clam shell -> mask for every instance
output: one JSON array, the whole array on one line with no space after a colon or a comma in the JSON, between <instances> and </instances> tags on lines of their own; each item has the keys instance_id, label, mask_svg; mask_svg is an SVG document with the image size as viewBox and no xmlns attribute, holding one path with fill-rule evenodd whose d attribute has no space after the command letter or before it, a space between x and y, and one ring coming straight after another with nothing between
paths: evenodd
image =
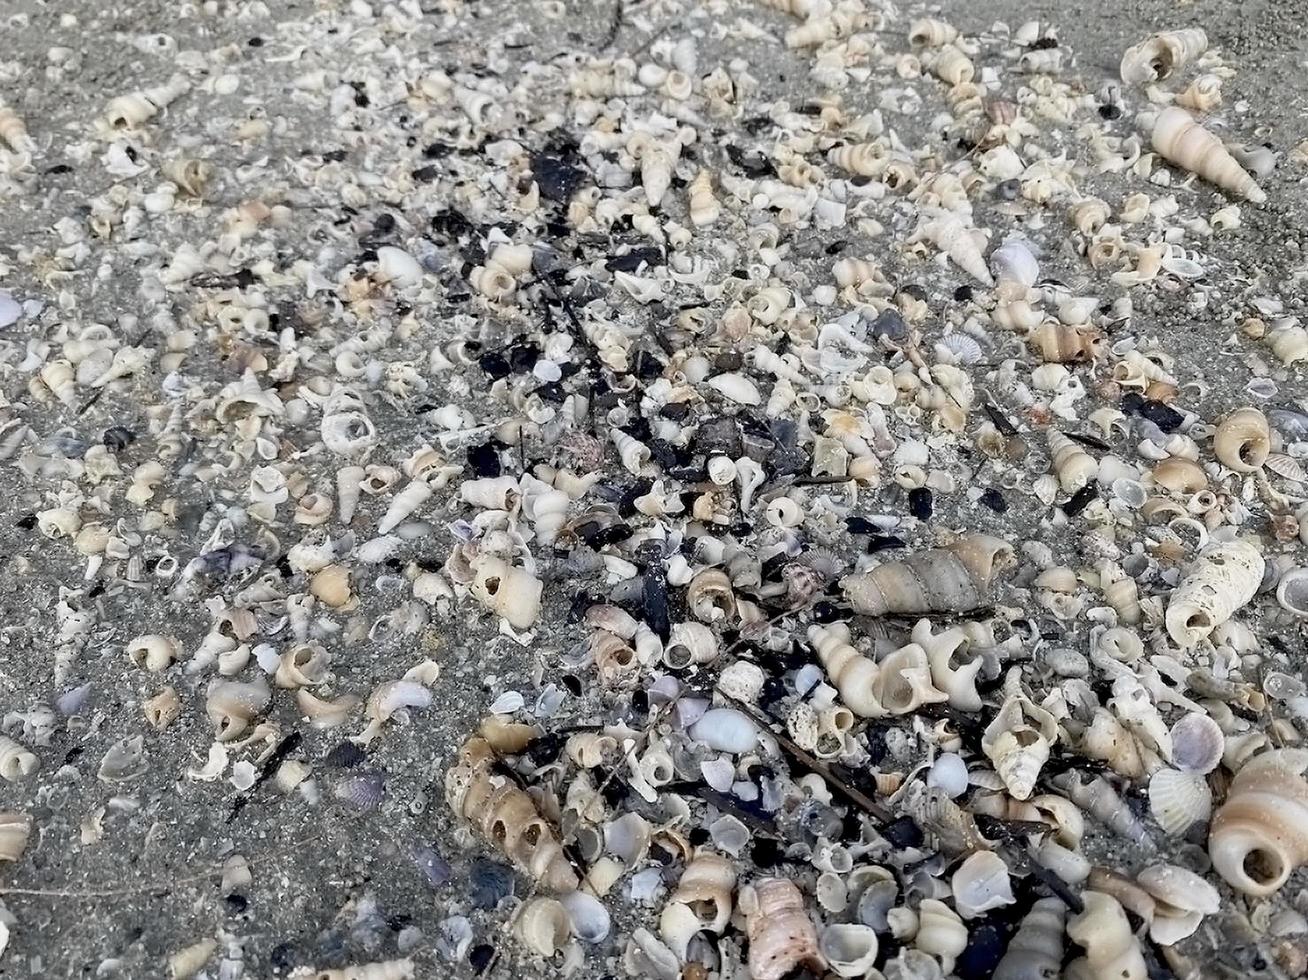
<instances>
[{"instance_id":1,"label":"clam shell","mask_svg":"<svg viewBox=\"0 0 1308 980\"><path fill-rule=\"evenodd\" d=\"M859 924L832 924L824 930L819 940L819 951L827 960L833 972L842 977L861 977L867 974L876 959L879 946L877 934L872 928Z\"/></svg>"},{"instance_id":2,"label":"clam shell","mask_svg":"<svg viewBox=\"0 0 1308 980\"><path fill-rule=\"evenodd\" d=\"M1176 722L1171 729L1172 752L1171 761L1176 768L1187 773L1204 775L1212 771L1220 764L1225 747L1225 739L1220 727L1210 716L1192 712Z\"/></svg>"},{"instance_id":3,"label":"clam shell","mask_svg":"<svg viewBox=\"0 0 1308 980\"><path fill-rule=\"evenodd\" d=\"M1174 769L1163 769L1154 774L1148 785L1150 810L1159 826L1170 836L1179 836L1196 822L1207 822L1212 813L1212 793L1203 776Z\"/></svg>"}]
</instances>

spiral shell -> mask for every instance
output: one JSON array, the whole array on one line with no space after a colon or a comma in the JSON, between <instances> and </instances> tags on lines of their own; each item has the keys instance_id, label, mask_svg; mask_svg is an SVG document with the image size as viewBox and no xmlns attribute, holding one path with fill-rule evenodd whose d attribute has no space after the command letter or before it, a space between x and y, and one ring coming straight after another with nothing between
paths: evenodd
<instances>
[{"instance_id":1,"label":"spiral shell","mask_svg":"<svg viewBox=\"0 0 1308 980\"><path fill-rule=\"evenodd\" d=\"M994 282L982 251L985 240L985 232L966 223L955 214L946 213L924 220L911 237L910 243L924 240L929 241L948 255L957 266L987 286L993 286Z\"/></svg>"},{"instance_id":2,"label":"spiral shell","mask_svg":"<svg viewBox=\"0 0 1308 980\"><path fill-rule=\"evenodd\" d=\"M748 967L753 980L779 980L802 964L820 972L826 967L819 952L816 930L805 910L803 895L792 881L784 878L760 878L742 891L740 898L741 909L745 912L749 947Z\"/></svg>"},{"instance_id":3,"label":"spiral shell","mask_svg":"<svg viewBox=\"0 0 1308 980\"><path fill-rule=\"evenodd\" d=\"M502 559L491 555L478 554L470 563L473 575L469 591L485 608L502 617L514 628L521 630L531 627L539 616L543 582L527 569L511 566Z\"/></svg>"},{"instance_id":4,"label":"spiral shell","mask_svg":"<svg viewBox=\"0 0 1308 980\"><path fill-rule=\"evenodd\" d=\"M1074 326L1047 321L1029 332L1028 339L1046 363L1077 363L1095 360L1099 356L1104 337L1097 329L1083 326Z\"/></svg>"},{"instance_id":5,"label":"spiral shell","mask_svg":"<svg viewBox=\"0 0 1308 980\"><path fill-rule=\"evenodd\" d=\"M1143 85L1168 78L1176 71L1203 53L1208 48L1208 40L1204 30L1195 28L1156 33L1145 40L1127 49L1120 64L1120 74L1123 81L1133 85Z\"/></svg>"},{"instance_id":6,"label":"spiral shell","mask_svg":"<svg viewBox=\"0 0 1308 980\"><path fill-rule=\"evenodd\" d=\"M1008 868L1003 859L992 851L982 850L969 855L952 875L951 882L955 906L960 916L966 919L978 917L986 912L1015 902L1010 881Z\"/></svg>"},{"instance_id":7,"label":"spiral shell","mask_svg":"<svg viewBox=\"0 0 1308 980\"><path fill-rule=\"evenodd\" d=\"M36 755L16 741L6 736L0 736L0 776L10 782L16 782L33 774L39 767L39 760Z\"/></svg>"},{"instance_id":8,"label":"spiral shell","mask_svg":"<svg viewBox=\"0 0 1308 980\"><path fill-rule=\"evenodd\" d=\"M35 142L29 134L24 120L11 108L0 101L0 144L7 145L14 153L27 154L33 153L36 147Z\"/></svg>"},{"instance_id":9,"label":"spiral shell","mask_svg":"<svg viewBox=\"0 0 1308 980\"><path fill-rule=\"evenodd\" d=\"M266 708L271 696L267 687L261 683L250 683L231 681L217 681L210 686L206 699L206 714L215 727L217 739L222 742L231 741L244 733L254 719Z\"/></svg>"},{"instance_id":10,"label":"spiral shell","mask_svg":"<svg viewBox=\"0 0 1308 980\"><path fill-rule=\"evenodd\" d=\"M925 704L946 702L948 696L934 686L926 651L915 643L910 643L891 652L878 663L878 672L872 686L872 693L890 715L903 715L913 712Z\"/></svg>"},{"instance_id":11,"label":"spiral shell","mask_svg":"<svg viewBox=\"0 0 1308 980\"><path fill-rule=\"evenodd\" d=\"M930 47L938 47L955 41L959 35L958 29L946 22L933 18L920 18L911 23L908 38L911 46L915 48Z\"/></svg>"},{"instance_id":12,"label":"spiral shell","mask_svg":"<svg viewBox=\"0 0 1308 980\"><path fill-rule=\"evenodd\" d=\"M1122 980L1143 980L1148 974L1142 952L1121 904L1114 897L1099 891L1087 890L1081 894L1085 909L1068 920L1067 935L1085 949L1085 955L1069 965L1067 976L1095 980L1118 978Z\"/></svg>"},{"instance_id":13,"label":"spiral shell","mask_svg":"<svg viewBox=\"0 0 1308 980\"><path fill-rule=\"evenodd\" d=\"M179 717L181 709L179 696L174 688L170 686L164 688L161 692L145 701L141 707L148 723L157 730L163 730Z\"/></svg>"},{"instance_id":14,"label":"spiral shell","mask_svg":"<svg viewBox=\"0 0 1308 980\"><path fill-rule=\"evenodd\" d=\"M1218 138L1204 128L1183 108L1173 106L1160 111L1151 134L1152 147L1165 159L1234 194L1256 203L1263 203L1267 197L1251 176L1244 171Z\"/></svg>"},{"instance_id":15,"label":"spiral shell","mask_svg":"<svg viewBox=\"0 0 1308 980\"><path fill-rule=\"evenodd\" d=\"M525 904L519 912L515 927L519 937L534 954L549 958L564 948L572 936L572 923L568 912L558 900L548 897L538 896Z\"/></svg>"},{"instance_id":16,"label":"spiral shell","mask_svg":"<svg viewBox=\"0 0 1308 980\"><path fill-rule=\"evenodd\" d=\"M871 143L841 145L828 151L827 158L830 163L849 173L860 176L873 177L878 176L886 165L886 150L878 144Z\"/></svg>"},{"instance_id":17,"label":"spiral shell","mask_svg":"<svg viewBox=\"0 0 1308 980\"><path fill-rule=\"evenodd\" d=\"M860 574L844 577L839 584L857 614L875 616L891 613L912 614L948 611L962 612L986 604L993 580L1014 562L1014 551L1011 545L995 537L975 534L964 536L947 546L917 553L902 561L884 563Z\"/></svg>"},{"instance_id":18,"label":"spiral shell","mask_svg":"<svg viewBox=\"0 0 1308 980\"><path fill-rule=\"evenodd\" d=\"M692 578L688 587L686 601L687 607L695 617L703 622L710 623L735 620L736 614L736 602L731 583L726 574L721 569L710 567L699 572Z\"/></svg>"},{"instance_id":19,"label":"spiral shell","mask_svg":"<svg viewBox=\"0 0 1308 980\"><path fill-rule=\"evenodd\" d=\"M1213 818L1208 845L1214 868L1237 890L1255 897L1265 897L1279 891L1296 867L1308 861L1308 781L1303 778L1303 758L1292 750L1273 750L1254 757L1237 772L1226 799Z\"/></svg>"},{"instance_id":20,"label":"spiral shell","mask_svg":"<svg viewBox=\"0 0 1308 980\"><path fill-rule=\"evenodd\" d=\"M717 855L702 852L688 864L660 916L660 934L680 960L684 961L687 945L695 933L704 930L720 934L729 922L733 906L732 898L736 880L736 872L730 861Z\"/></svg>"},{"instance_id":21,"label":"spiral shell","mask_svg":"<svg viewBox=\"0 0 1308 980\"><path fill-rule=\"evenodd\" d=\"M1271 448L1269 424L1265 415L1254 407L1243 407L1232 412L1219 423L1213 439L1214 453L1223 464L1236 472L1245 473L1259 469L1268 458Z\"/></svg>"},{"instance_id":22,"label":"spiral shell","mask_svg":"<svg viewBox=\"0 0 1308 980\"><path fill-rule=\"evenodd\" d=\"M446 800L456 813L472 822L485 837L544 889L556 893L574 890L579 882L552 829L537 810L531 798L510 779L494 772L495 755L488 742L478 735L467 740L461 748L456 763L445 775Z\"/></svg>"},{"instance_id":23,"label":"spiral shell","mask_svg":"<svg viewBox=\"0 0 1308 980\"><path fill-rule=\"evenodd\" d=\"M967 947L968 931L959 915L938 899L924 899L918 908L919 926L913 941L914 947L939 959L943 971L947 974L952 972L956 959Z\"/></svg>"},{"instance_id":24,"label":"spiral shell","mask_svg":"<svg viewBox=\"0 0 1308 980\"><path fill-rule=\"evenodd\" d=\"M1252 599L1262 581L1265 569L1265 561L1256 546L1242 540L1211 544L1202 550L1169 599L1165 619L1167 630L1173 641L1183 648L1192 648Z\"/></svg>"},{"instance_id":25,"label":"spiral shell","mask_svg":"<svg viewBox=\"0 0 1308 980\"><path fill-rule=\"evenodd\" d=\"M1207 112L1222 105L1222 78L1215 74L1204 74L1193 80L1176 98L1176 104L1197 112Z\"/></svg>"},{"instance_id":26,"label":"spiral shell","mask_svg":"<svg viewBox=\"0 0 1308 980\"><path fill-rule=\"evenodd\" d=\"M1053 464L1053 468L1063 492L1072 493L1081 489L1094 479L1098 471L1098 462L1078 444L1059 431L1051 429L1046 433Z\"/></svg>"},{"instance_id":27,"label":"spiral shell","mask_svg":"<svg viewBox=\"0 0 1308 980\"><path fill-rule=\"evenodd\" d=\"M1037 900L1023 919L1017 931L1009 942L1006 952L996 967L993 980L1056 980L1060 975L1064 952L1065 905L1059 897L1050 897Z\"/></svg>"},{"instance_id":28,"label":"spiral shell","mask_svg":"<svg viewBox=\"0 0 1308 980\"><path fill-rule=\"evenodd\" d=\"M971 82L975 74L975 67L965 53L952 43L946 43L932 61L931 70L940 79L950 85L958 85Z\"/></svg>"},{"instance_id":29,"label":"spiral shell","mask_svg":"<svg viewBox=\"0 0 1308 980\"><path fill-rule=\"evenodd\" d=\"M31 829L31 818L26 814L11 812L0 812L0 861L16 862L20 859L27 845Z\"/></svg>"},{"instance_id":30,"label":"spiral shell","mask_svg":"<svg viewBox=\"0 0 1308 980\"><path fill-rule=\"evenodd\" d=\"M1010 794L1019 801L1030 797L1041 768L1048 759L1052 747L1058 736L1058 723L1051 714L1018 693L1007 698L992 722L985 729L981 742L982 750L991 761Z\"/></svg>"},{"instance_id":31,"label":"spiral shell","mask_svg":"<svg viewBox=\"0 0 1308 980\"><path fill-rule=\"evenodd\" d=\"M809 628L808 637L821 663L844 703L853 711L862 717L883 717L888 713L876 695L875 684L880 670L874 660L858 652L850 643L850 633L847 624L837 623L829 626L814 625Z\"/></svg>"},{"instance_id":32,"label":"spiral shell","mask_svg":"<svg viewBox=\"0 0 1308 980\"><path fill-rule=\"evenodd\" d=\"M154 634L140 635L128 643L126 649L129 658L132 662L148 671L163 671L178 658L179 651L176 641L172 638Z\"/></svg>"}]
</instances>

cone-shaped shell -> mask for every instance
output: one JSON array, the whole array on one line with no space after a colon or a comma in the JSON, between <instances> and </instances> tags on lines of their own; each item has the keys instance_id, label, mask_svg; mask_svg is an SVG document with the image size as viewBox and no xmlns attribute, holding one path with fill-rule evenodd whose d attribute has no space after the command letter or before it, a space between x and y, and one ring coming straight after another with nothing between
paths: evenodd
<instances>
[{"instance_id":1,"label":"cone-shaped shell","mask_svg":"<svg viewBox=\"0 0 1308 980\"><path fill-rule=\"evenodd\" d=\"M1172 106L1161 111L1156 118L1151 135L1152 148L1169 161L1236 195L1257 203L1265 202L1267 196L1258 186L1253 177L1246 173L1217 137L1203 127L1183 108Z\"/></svg>"},{"instance_id":2,"label":"cone-shaped shell","mask_svg":"<svg viewBox=\"0 0 1308 980\"><path fill-rule=\"evenodd\" d=\"M982 736L981 746L1011 795L1021 801L1030 797L1041 768L1047 760L1058 733L1057 722L1051 714L1021 694L1007 699Z\"/></svg>"},{"instance_id":3,"label":"cone-shaped shell","mask_svg":"<svg viewBox=\"0 0 1308 980\"><path fill-rule=\"evenodd\" d=\"M1055 980L1060 976L1064 950L1065 905L1059 897L1049 897L1036 901L1011 940L1003 957L995 969L994 980Z\"/></svg>"},{"instance_id":4,"label":"cone-shaped shell","mask_svg":"<svg viewBox=\"0 0 1308 980\"><path fill-rule=\"evenodd\" d=\"M889 613L908 614L949 611L960 612L976 608L988 602L990 587L997 575L1010 566L1014 559L1014 550L1006 541L986 535L967 535L944 547L917 553L901 561L885 563L860 574L841 579L841 586L856 612L863 615L878 616Z\"/></svg>"},{"instance_id":5,"label":"cone-shaped shell","mask_svg":"<svg viewBox=\"0 0 1308 980\"><path fill-rule=\"evenodd\" d=\"M746 928L749 939L748 966L752 980L780 980L801 963L819 971L826 967L818 949L818 941L814 925L806 913L803 895L792 881L783 878L762 878L741 892L741 906L746 916Z\"/></svg>"}]
</instances>

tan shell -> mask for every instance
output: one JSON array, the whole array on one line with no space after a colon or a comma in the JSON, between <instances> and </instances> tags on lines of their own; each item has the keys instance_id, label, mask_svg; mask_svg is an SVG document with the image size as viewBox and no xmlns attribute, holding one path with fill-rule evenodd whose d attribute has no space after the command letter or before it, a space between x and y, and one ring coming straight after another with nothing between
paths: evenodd
<instances>
[{"instance_id":1,"label":"tan shell","mask_svg":"<svg viewBox=\"0 0 1308 980\"><path fill-rule=\"evenodd\" d=\"M1098 462L1077 443L1062 433L1051 428L1046 435L1053 463L1053 469L1058 478L1059 484L1065 493L1073 493L1083 488L1094 479L1098 471Z\"/></svg>"},{"instance_id":2,"label":"tan shell","mask_svg":"<svg viewBox=\"0 0 1308 980\"><path fill-rule=\"evenodd\" d=\"M746 916L746 929L749 939L748 967L753 980L779 980L802 963L819 972L826 967L818 951L817 935L813 923L806 913L803 895L792 881L782 878L761 878L741 892L740 905Z\"/></svg>"},{"instance_id":3,"label":"tan shell","mask_svg":"<svg viewBox=\"0 0 1308 980\"><path fill-rule=\"evenodd\" d=\"M843 623L836 623L829 626L814 625L809 628L808 637L821 663L844 703L861 717L869 718L884 717L888 712L878 698L875 686L880 671L876 662L861 653L851 645L849 627Z\"/></svg>"},{"instance_id":4,"label":"tan shell","mask_svg":"<svg viewBox=\"0 0 1308 980\"><path fill-rule=\"evenodd\" d=\"M957 85L971 82L975 74L975 66L962 50L951 43L943 46L931 64L931 70L940 79L950 85Z\"/></svg>"},{"instance_id":5,"label":"tan shell","mask_svg":"<svg viewBox=\"0 0 1308 980\"><path fill-rule=\"evenodd\" d=\"M1207 545L1198 555L1169 598L1165 617L1167 630L1173 641L1183 648L1193 647L1252 599L1262 581L1265 569L1265 561L1258 547L1246 541L1239 539Z\"/></svg>"},{"instance_id":6,"label":"tan shell","mask_svg":"<svg viewBox=\"0 0 1308 980\"><path fill-rule=\"evenodd\" d=\"M11 812L0 812L0 861L16 862L20 859L27 845L31 829L31 818L27 814Z\"/></svg>"},{"instance_id":7,"label":"tan shell","mask_svg":"<svg viewBox=\"0 0 1308 980\"><path fill-rule=\"evenodd\" d=\"M1101 352L1104 337L1096 328L1068 325L1047 320L1029 333L1028 340L1035 346L1043 361L1050 363L1076 363L1095 360Z\"/></svg>"},{"instance_id":8,"label":"tan shell","mask_svg":"<svg viewBox=\"0 0 1308 980\"><path fill-rule=\"evenodd\" d=\"M1014 562L1014 549L1006 541L986 535L970 534L945 547L919 552L901 561L884 563L860 574L845 577L840 584L855 611L861 615L880 616L888 613L917 614L945 611L966 611L986 603L993 580Z\"/></svg>"},{"instance_id":9,"label":"tan shell","mask_svg":"<svg viewBox=\"0 0 1308 980\"><path fill-rule=\"evenodd\" d=\"M1270 432L1267 417L1254 407L1242 407L1227 415L1218 426L1213 439L1214 453L1223 464L1234 471L1244 473L1259 469L1267 459L1271 449Z\"/></svg>"},{"instance_id":10,"label":"tan shell","mask_svg":"<svg viewBox=\"0 0 1308 980\"><path fill-rule=\"evenodd\" d=\"M1193 80L1176 98L1176 103L1188 109L1200 112L1207 112L1221 105L1222 101L1222 78L1215 74L1204 74Z\"/></svg>"},{"instance_id":11,"label":"tan shell","mask_svg":"<svg viewBox=\"0 0 1308 980\"><path fill-rule=\"evenodd\" d=\"M919 927L912 944L918 949L938 958L945 973L950 973L957 957L967 946L968 930L957 913L942 902L935 899L924 899L919 906Z\"/></svg>"},{"instance_id":12,"label":"tan shell","mask_svg":"<svg viewBox=\"0 0 1308 980\"><path fill-rule=\"evenodd\" d=\"M1153 468L1152 475L1156 484L1172 492L1190 494L1208 487L1208 477L1202 466L1195 461L1179 457L1169 457Z\"/></svg>"},{"instance_id":13,"label":"tan shell","mask_svg":"<svg viewBox=\"0 0 1308 980\"><path fill-rule=\"evenodd\" d=\"M557 893L576 889L578 878L551 827L540 814L531 798L510 779L494 772L495 752L482 736L473 736L461 747L456 764L450 768L445 777L446 798L453 810L473 823L481 833L545 890Z\"/></svg>"},{"instance_id":14,"label":"tan shell","mask_svg":"<svg viewBox=\"0 0 1308 980\"><path fill-rule=\"evenodd\" d=\"M1236 195L1257 203L1265 202L1266 196L1251 176L1242 169L1239 164L1217 137L1202 127L1183 107L1171 106L1161 111L1155 121L1151 136L1152 148L1169 161Z\"/></svg>"},{"instance_id":15,"label":"tan shell","mask_svg":"<svg viewBox=\"0 0 1308 980\"><path fill-rule=\"evenodd\" d=\"M947 22L934 18L920 18L911 23L908 38L911 46L915 48L926 47L938 47L956 40L959 35L959 30Z\"/></svg>"},{"instance_id":16,"label":"tan shell","mask_svg":"<svg viewBox=\"0 0 1308 980\"><path fill-rule=\"evenodd\" d=\"M1303 758L1292 750L1275 750L1254 757L1241 768L1230 787L1226 801L1218 810L1213 819L1208 845L1214 868L1235 888L1248 895L1262 898L1275 893L1287 880L1296 867L1308 860L1308 783L1302 776Z\"/></svg>"},{"instance_id":17,"label":"tan shell","mask_svg":"<svg viewBox=\"0 0 1308 980\"><path fill-rule=\"evenodd\" d=\"M723 569L712 567L698 572L690 582L687 591L687 606L695 617L703 622L709 623L734 620L736 613L736 601L730 581Z\"/></svg>"},{"instance_id":18,"label":"tan shell","mask_svg":"<svg viewBox=\"0 0 1308 980\"><path fill-rule=\"evenodd\" d=\"M1161 828L1170 836L1180 836L1196 822L1206 822L1212 813L1212 794L1203 776L1174 769L1161 769L1152 776L1149 783L1149 799L1150 811Z\"/></svg>"},{"instance_id":19,"label":"tan shell","mask_svg":"<svg viewBox=\"0 0 1308 980\"><path fill-rule=\"evenodd\" d=\"M893 715L903 715L915 711L924 704L941 703L948 700L948 695L934 686L929 662L925 650L915 643L910 643L891 652L879 662L877 676L872 686L872 693L887 712Z\"/></svg>"},{"instance_id":20,"label":"tan shell","mask_svg":"<svg viewBox=\"0 0 1308 980\"><path fill-rule=\"evenodd\" d=\"M719 933L725 928L731 917L736 876L735 868L729 860L715 854L703 853L694 858L684 871L676 888L671 895L669 901L690 906L695 912L703 928Z\"/></svg>"}]
</instances>

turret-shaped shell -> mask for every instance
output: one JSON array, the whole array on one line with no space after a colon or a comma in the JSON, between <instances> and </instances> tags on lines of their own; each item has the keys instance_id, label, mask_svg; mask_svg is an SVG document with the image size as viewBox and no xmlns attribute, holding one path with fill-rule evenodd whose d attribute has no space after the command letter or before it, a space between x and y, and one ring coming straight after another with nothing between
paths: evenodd
<instances>
[{"instance_id":1,"label":"turret-shaped shell","mask_svg":"<svg viewBox=\"0 0 1308 980\"><path fill-rule=\"evenodd\" d=\"M538 812L531 798L513 780L494 771L495 755L488 742L480 736L473 736L461 747L457 761L445 775L446 799L456 813L472 822L487 840L493 843L522 871L538 882L546 891L561 892L575 890L579 880L562 849L552 828Z\"/></svg>"},{"instance_id":2,"label":"turret-shaped shell","mask_svg":"<svg viewBox=\"0 0 1308 980\"><path fill-rule=\"evenodd\" d=\"M1098 462L1077 443L1056 429L1050 429L1047 434L1048 445L1052 458L1053 468L1063 492L1072 493L1081 489L1094 479L1098 470Z\"/></svg>"},{"instance_id":3,"label":"turret-shaped shell","mask_svg":"<svg viewBox=\"0 0 1308 980\"><path fill-rule=\"evenodd\" d=\"M875 661L859 652L851 645L849 627L841 622L828 626L814 625L809 628L808 637L833 686L837 689L843 702L853 711L862 717L871 718L882 717L888 713L876 696L874 687L879 671Z\"/></svg>"},{"instance_id":4,"label":"turret-shaped shell","mask_svg":"<svg viewBox=\"0 0 1308 980\"><path fill-rule=\"evenodd\" d=\"M910 242L929 241L948 255L955 264L988 287L994 283L982 251L985 243L985 233L969 225L953 213L944 213L924 221L910 238Z\"/></svg>"},{"instance_id":5,"label":"turret-shaped shell","mask_svg":"<svg viewBox=\"0 0 1308 980\"><path fill-rule=\"evenodd\" d=\"M996 967L993 980L1057 980L1061 973L1064 950L1065 905L1059 897L1048 897L1035 902L1010 941L1004 956Z\"/></svg>"},{"instance_id":6,"label":"turret-shaped shell","mask_svg":"<svg viewBox=\"0 0 1308 980\"><path fill-rule=\"evenodd\" d=\"M951 86L963 84L971 81L975 74L975 67L965 53L951 42L943 46L931 63L931 70L939 78Z\"/></svg>"},{"instance_id":7,"label":"turret-shaped shell","mask_svg":"<svg viewBox=\"0 0 1308 980\"><path fill-rule=\"evenodd\" d=\"M696 618L706 623L735 620L736 612L736 601L730 580L720 568L712 567L701 570L693 577L688 586L686 599L687 607Z\"/></svg>"},{"instance_id":8,"label":"turret-shaped shell","mask_svg":"<svg viewBox=\"0 0 1308 980\"><path fill-rule=\"evenodd\" d=\"M823 970L825 965L818 951L818 942L815 928L805 909L803 895L792 881L784 878L762 878L741 891L740 906L746 917L746 928L749 939L748 966L752 980L780 980L802 963L817 971Z\"/></svg>"},{"instance_id":9,"label":"turret-shaped shell","mask_svg":"<svg viewBox=\"0 0 1308 980\"><path fill-rule=\"evenodd\" d=\"M1087 889L1082 895L1084 911L1072 917L1067 924L1067 934L1087 951L1083 957L1073 961L1065 974L1068 980L1145 980L1148 972L1138 941L1133 934L1125 912L1116 899L1102 892Z\"/></svg>"},{"instance_id":10,"label":"turret-shaped shell","mask_svg":"<svg viewBox=\"0 0 1308 980\"><path fill-rule=\"evenodd\" d=\"M1203 53L1208 48L1208 38L1202 29L1193 28L1157 33L1126 50L1121 61L1120 72L1122 80L1132 85L1143 85L1168 78L1178 69Z\"/></svg>"},{"instance_id":11,"label":"turret-shaped shell","mask_svg":"<svg viewBox=\"0 0 1308 980\"><path fill-rule=\"evenodd\" d=\"M691 182L688 189L689 194L688 211L692 224L697 228L712 225L717 219L721 210L719 203L713 192L712 183L712 175L708 169L701 167L696 176Z\"/></svg>"},{"instance_id":12,"label":"turret-shaped shell","mask_svg":"<svg viewBox=\"0 0 1308 980\"><path fill-rule=\"evenodd\" d=\"M1192 648L1251 600L1263 580L1265 561L1256 546L1242 540L1210 544L1203 549L1170 597L1165 616L1166 627L1173 641L1183 648Z\"/></svg>"},{"instance_id":13,"label":"turret-shaped shell","mask_svg":"<svg viewBox=\"0 0 1308 980\"><path fill-rule=\"evenodd\" d=\"M862 143L860 144L847 144L835 147L828 151L827 158L830 163L849 173L861 176L872 177L879 176L887 164L886 150L877 143Z\"/></svg>"},{"instance_id":14,"label":"turret-shaped shell","mask_svg":"<svg viewBox=\"0 0 1308 980\"><path fill-rule=\"evenodd\" d=\"M1259 469L1270 455L1271 446L1269 424L1265 415L1258 408L1244 407L1231 412L1219 423L1213 438L1214 453L1223 464L1236 472L1245 473Z\"/></svg>"},{"instance_id":15,"label":"turret-shaped shell","mask_svg":"<svg viewBox=\"0 0 1308 980\"><path fill-rule=\"evenodd\" d=\"M1213 818L1208 847L1214 868L1235 888L1248 895L1259 897L1271 895L1282 887L1296 867L1308 861L1308 781L1302 776L1305 761L1301 753L1293 750L1274 750L1254 757L1237 772L1224 803Z\"/></svg>"},{"instance_id":16,"label":"turret-shaped shell","mask_svg":"<svg viewBox=\"0 0 1308 980\"><path fill-rule=\"evenodd\" d=\"M660 934L679 959L684 961L687 945L696 932L703 930L721 934L731 917L736 876L735 868L729 860L716 854L704 853L694 858L687 866L660 917Z\"/></svg>"},{"instance_id":17,"label":"turret-shaped shell","mask_svg":"<svg viewBox=\"0 0 1308 980\"><path fill-rule=\"evenodd\" d=\"M987 727L982 737L982 750L991 761L1010 794L1017 799L1024 800L1030 797L1041 768L1048 759L1051 748L1058 736L1058 723L1050 713L1019 693L1006 699L994 719Z\"/></svg>"},{"instance_id":18,"label":"turret-shaped shell","mask_svg":"<svg viewBox=\"0 0 1308 980\"><path fill-rule=\"evenodd\" d=\"M955 41L959 35L958 29L946 22L933 18L922 18L911 22L908 38L911 46L915 48L926 47L938 47Z\"/></svg>"},{"instance_id":19,"label":"turret-shaped shell","mask_svg":"<svg viewBox=\"0 0 1308 980\"><path fill-rule=\"evenodd\" d=\"M1154 123L1151 138L1153 149L1169 161L1232 193L1256 203L1263 203L1267 197L1251 176L1244 171L1218 138L1203 127L1183 108L1172 106L1160 111Z\"/></svg>"},{"instance_id":20,"label":"turret-shaped shell","mask_svg":"<svg viewBox=\"0 0 1308 980\"><path fill-rule=\"evenodd\" d=\"M845 577L840 584L856 613L873 616L953 611L960 612L976 608L989 601L989 590L996 576L1010 566L1014 559L1014 550L1006 541L986 535L972 534L961 537L947 546L916 553L901 561L884 563L862 573Z\"/></svg>"},{"instance_id":21,"label":"turret-shaped shell","mask_svg":"<svg viewBox=\"0 0 1308 980\"><path fill-rule=\"evenodd\" d=\"M912 641L926 651L933 685L945 694L951 706L961 711L978 712L983 705L976 687L977 676L984 665L982 659L974 654L969 658L971 639L961 627L952 627L936 634L931 633L931 620L921 619L915 625L911 635Z\"/></svg>"},{"instance_id":22,"label":"turret-shaped shell","mask_svg":"<svg viewBox=\"0 0 1308 980\"><path fill-rule=\"evenodd\" d=\"M938 958L945 974L951 973L956 959L967 946L968 932L959 915L938 899L924 899L919 905L919 927L912 943L916 948Z\"/></svg>"},{"instance_id":23,"label":"turret-shaped shell","mask_svg":"<svg viewBox=\"0 0 1308 980\"><path fill-rule=\"evenodd\" d=\"M946 702L948 696L933 685L931 671L925 650L913 642L888 653L878 664L878 673L873 685L873 691L879 703L892 715L904 715L915 711L925 704Z\"/></svg>"}]
</instances>

